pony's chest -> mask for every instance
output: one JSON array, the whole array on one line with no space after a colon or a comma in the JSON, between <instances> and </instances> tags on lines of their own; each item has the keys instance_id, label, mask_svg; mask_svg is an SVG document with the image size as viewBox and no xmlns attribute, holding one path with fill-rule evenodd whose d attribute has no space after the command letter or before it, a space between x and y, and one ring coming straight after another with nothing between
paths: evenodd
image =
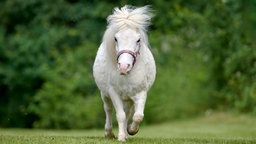
<instances>
[{"instance_id":1,"label":"pony's chest","mask_svg":"<svg viewBox=\"0 0 256 144\"><path fill-rule=\"evenodd\" d=\"M119 95L123 97L132 96L141 91L146 89L146 79L144 75L140 73L135 73L137 74L132 73L127 75L120 75L119 73L115 73L115 71L110 78L109 81L111 85Z\"/></svg>"}]
</instances>

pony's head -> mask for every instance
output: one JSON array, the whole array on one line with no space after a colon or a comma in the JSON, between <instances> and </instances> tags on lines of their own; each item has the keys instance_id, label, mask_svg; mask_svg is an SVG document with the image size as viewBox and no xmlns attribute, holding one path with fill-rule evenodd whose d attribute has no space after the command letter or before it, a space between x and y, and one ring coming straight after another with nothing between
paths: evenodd
<instances>
[{"instance_id":1,"label":"pony's head","mask_svg":"<svg viewBox=\"0 0 256 144\"><path fill-rule=\"evenodd\" d=\"M115 8L113 14L108 17L107 20L109 25L108 26L108 30L105 32L104 39L109 42L109 46L112 51L114 50L115 56L115 60L117 64L117 67L122 75L124 75L128 73L132 70L133 66L136 64L137 58L140 53L141 48L142 48L148 45L146 32L146 28L148 27L150 23L150 19L151 19L153 15L149 12L149 6L146 6L138 8L133 8L130 6L125 6L120 9L119 8Z\"/></svg>"},{"instance_id":2,"label":"pony's head","mask_svg":"<svg viewBox=\"0 0 256 144\"><path fill-rule=\"evenodd\" d=\"M136 30L129 29L126 29L122 30L117 33L116 34L114 38L116 44L115 44L117 55L117 66L120 72L120 74L127 74L132 68L136 62L137 58L137 57L139 54L140 49L141 45L141 38L140 33L135 31Z\"/></svg>"}]
</instances>

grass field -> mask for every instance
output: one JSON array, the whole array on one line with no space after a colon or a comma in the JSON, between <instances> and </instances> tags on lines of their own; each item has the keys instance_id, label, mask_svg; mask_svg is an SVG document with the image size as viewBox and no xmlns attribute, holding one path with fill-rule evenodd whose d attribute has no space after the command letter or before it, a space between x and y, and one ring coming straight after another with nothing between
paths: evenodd
<instances>
[{"instance_id":1,"label":"grass field","mask_svg":"<svg viewBox=\"0 0 256 144\"><path fill-rule=\"evenodd\" d=\"M159 143L168 144L256 144L256 117L254 117L243 115L234 115L223 113L216 113L209 116L193 119L172 122L163 124L147 126L141 126L139 133L135 136L130 136L126 143L143 144L153 143L157 144ZM114 139L107 139L103 137L104 130L103 129L97 130L39 130L17 129L0 129L0 144L83 144L92 143L98 144L121 143Z\"/></svg>"}]
</instances>

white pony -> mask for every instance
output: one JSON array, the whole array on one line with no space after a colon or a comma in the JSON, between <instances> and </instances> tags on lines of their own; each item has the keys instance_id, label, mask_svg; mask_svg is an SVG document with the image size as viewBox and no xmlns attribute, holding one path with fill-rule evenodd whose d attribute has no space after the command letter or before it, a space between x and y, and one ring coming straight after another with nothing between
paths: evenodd
<instances>
[{"instance_id":1,"label":"white pony","mask_svg":"<svg viewBox=\"0 0 256 144\"><path fill-rule=\"evenodd\" d=\"M103 40L98 50L93 69L93 74L97 85L100 90L102 99L104 103L104 109L106 114L105 133L105 137L114 137L112 129L112 106L114 106L116 113L116 117L118 124L118 141L126 141L128 134L133 135L138 132L140 123L143 119L144 115L144 108L148 91L152 85L155 79L156 71L155 62L153 56L148 47L149 47L146 29L149 26L152 15L149 11L149 7L147 6L137 8L133 8L130 6L125 6L120 9L115 7L112 15L108 16L107 21L108 21L108 25L104 35ZM132 118L132 122L128 127L129 118Z\"/></svg>"}]
</instances>

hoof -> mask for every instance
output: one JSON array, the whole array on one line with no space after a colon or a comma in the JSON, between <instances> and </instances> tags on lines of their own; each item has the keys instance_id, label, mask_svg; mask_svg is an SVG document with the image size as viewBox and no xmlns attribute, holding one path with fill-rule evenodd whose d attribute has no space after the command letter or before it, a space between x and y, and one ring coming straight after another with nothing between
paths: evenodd
<instances>
[{"instance_id":1,"label":"hoof","mask_svg":"<svg viewBox=\"0 0 256 144\"><path fill-rule=\"evenodd\" d=\"M127 135L119 135L118 137L118 141L122 142L126 142L127 138L128 138Z\"/></svg>"},{"instance_id":2,"label":"hoof","mask_svg":"<svg viewBox=\"0 0 256 144\"><path fill-rule=\"evenodd\" d=\"M130 135L134 135L138 133L139 129L140 128L135 129L135 130L131 128L131 125L129 125L127 129L128 134Z\"/></svg>"},{"instance_id":3,"label":"hoof","mask_svg":"<svg viewBox=\"0 0 256 144\"><path fill-rule=\"evenodd\" d=\"M118 139L118 141L122 142L126 142L126 139Z\"/></svg>"},{"instance_id":4,"label":"hoof","mask_svg":"<svg viewBox=\"0 0 256 144\"><path fill-rule=\"evenodd\" d=\"M105 133L105 137L108 138L115 138L115 134L114 136L113 132L108 132L110 133Z\"/></svg>"}]
</instances>

